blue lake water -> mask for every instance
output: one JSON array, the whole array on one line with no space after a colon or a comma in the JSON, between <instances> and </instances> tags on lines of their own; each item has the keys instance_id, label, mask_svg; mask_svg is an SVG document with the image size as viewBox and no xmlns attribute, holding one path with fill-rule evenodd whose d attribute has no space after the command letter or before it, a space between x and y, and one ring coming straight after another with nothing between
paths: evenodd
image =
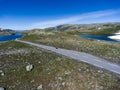
<instances>
[{"instance_id":1,"label":"blue lake water","mask_svg":"<svg viewBox=\"0 0 120 90\"><path fill-rule=\"evenodd\" d=\"M21 38L23 35L19 33L15 33L17 34L6 36L0 36L0 42L9 41L10 40L14 40L18 38Z\"/></svg>"},{"instance_id":2,"label":"blue lake water","mask_svg":"<svg viewBox=\"0 0 120 90\"><path fill-rule=\"evenodd\" d=\"M115 42L119 42L116 40L108 38L108 36L104 36L94 35L83 34L79 34L77 35L83 38L93 39L100 40L108 41Z\"/></svg>"}]
</instances>

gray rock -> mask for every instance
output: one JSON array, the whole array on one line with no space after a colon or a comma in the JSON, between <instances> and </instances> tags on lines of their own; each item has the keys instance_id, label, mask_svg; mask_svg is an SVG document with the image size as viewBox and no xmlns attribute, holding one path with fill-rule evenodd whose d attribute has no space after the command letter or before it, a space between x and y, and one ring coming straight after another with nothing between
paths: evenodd
<instances>
[{"instance_id":1,"label":"gray rock","mask_svg":"<svg viewBox=\"0 0 120 90\"><path fill-rule=\"evenodd\" d=\"M3 72L2 71L1 76L4 76L6 74Z\"/></svg>"},{"instance_id":2,"label":"gray rock","mask_svg":"<svg viewBox=\"0 0 120 90\"><path fill-rule=\"evenodd\" d=\"M59 80L62 80L62 77L58 77Z\"/></svg>"},{"instance_id":3,"label":"gray rock","mask_svg":"<svg viewBox=\"0 0 120 90\"><path fill-rule=\"evenodd\" d=\"M5 90L5 88L1 87L0 86L0 90Z\"/></svg>"},{"instance_id":4,"label":"gray rock","mask_svg":"<svg viewBox=\"0 0 120 90\"><path fill-rule=\"evenodd\" d=\"M42 84L38 86L37 89L38 90L42 90L43 89Z\"/></svg>"},{"instance_id":5,"label":"gray rock","mask_svg":"<svg viewBox=\"0 0 120 90\"><path fill-rule=\"evenodd\" d=\"M66 83L64 82L62 82L62 86L65 86Z\"/></svg>"},{"instance_id":6,"label":"gray rock","mask_svg":"<svg viewBox=\"0 0 120 90\"><path fill-rule=\"evenodd\" d=\"M72 72L69 71L65 71L65 75L68 75Z\"/></svg>"},{"instance_id":7,"label":"gray rock","mask_svg":"<svg viewBox=\"0 0 120 90\"><path fill-rule=\"evenodd\" d=\"M4 76L5 74L1 69L0 72L1 76Z\"/></svg>"},{"instance_id":8,"label":"gray rock","mask_svg":"<svg viewBox=\"0 0 120 90\"><path fill-rule=\"evenodd\" d=\"M27 65L26 68L27 71L32 71L34 67L33 65Z\"/></svg>"}]
</instances>

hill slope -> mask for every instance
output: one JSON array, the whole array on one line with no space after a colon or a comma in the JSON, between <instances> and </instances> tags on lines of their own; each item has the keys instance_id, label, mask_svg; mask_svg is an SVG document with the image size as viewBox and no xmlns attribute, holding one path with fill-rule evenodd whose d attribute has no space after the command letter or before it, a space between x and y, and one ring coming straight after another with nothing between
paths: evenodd
<instances>
[{"instance_id":1,"label":"hill slope","mask_svg":"<svg viewBox=\"0 0 120 90\"><path fill-rule=\"evenodd\" d=\"M17 33L13 30L9 29L8 29L0 29L0 35L9 35Z\"/></svg>"},{"instance_id":2,"label":"hill slope","mask_svg":"<svg viewBox=\"0 0 120 90\"><path fill-rule=\"evenodd\" d=\"M97 23L95 24L67 24L61 25L54 27L47 28L44 30L51 31L62 31L63 33L63 31L71 33L81 33L81 32L93 34L111 34L117 32L119 29L120 31L120 23Z\"/></svg>"}]
</instances>

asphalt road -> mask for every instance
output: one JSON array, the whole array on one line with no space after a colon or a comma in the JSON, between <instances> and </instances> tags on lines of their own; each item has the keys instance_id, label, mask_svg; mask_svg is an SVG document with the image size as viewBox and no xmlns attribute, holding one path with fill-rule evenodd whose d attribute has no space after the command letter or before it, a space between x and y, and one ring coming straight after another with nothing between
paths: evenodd
<instances>
[{"instance_id":1,"label":"asphalt road","mask_svg":"<svg viewBox=\"0 0 120 90\"><path fill-rule=\"evenodd\" d=\"M35 46L48 50L55 52L59 54L64 55L70 58L75 59L79 61L85 62L89 64L94 65L94 66L99 67L104 69L115 73L120 74L120 65L119 65L109 62L108 61L92 55L86 53L70 50L58 48L56 50L56 47L48 46L34 43L26 41L19 40L15 40L22 43L30 44L29 45Z\"/></svg>"}]
</instances>

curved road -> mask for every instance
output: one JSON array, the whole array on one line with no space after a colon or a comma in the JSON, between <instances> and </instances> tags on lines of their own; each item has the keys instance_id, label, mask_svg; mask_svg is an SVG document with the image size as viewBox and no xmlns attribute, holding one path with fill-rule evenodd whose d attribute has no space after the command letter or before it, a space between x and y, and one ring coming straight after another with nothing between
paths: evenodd
<instances>
[{"instance_id":1,"label":"curved road","mask_svg":"<svg viewBox=\"0 0 120 90\"><path fill-rule=\"evenodd\" d=\"M109 62L105 60L89 54L76 51L64 49L58 48L57 50L55 47L49 46L38 44L33 43L31 42L19 40L15 40L22 43L30 44L30 45L39 47L45 49L55 52L59 54L67 56L67 57L75 59L79 61L82 61L95 66L98 67L102 68L115 73L120 74L120 66L116 64Z\"/></svg>"}]
</instances>

